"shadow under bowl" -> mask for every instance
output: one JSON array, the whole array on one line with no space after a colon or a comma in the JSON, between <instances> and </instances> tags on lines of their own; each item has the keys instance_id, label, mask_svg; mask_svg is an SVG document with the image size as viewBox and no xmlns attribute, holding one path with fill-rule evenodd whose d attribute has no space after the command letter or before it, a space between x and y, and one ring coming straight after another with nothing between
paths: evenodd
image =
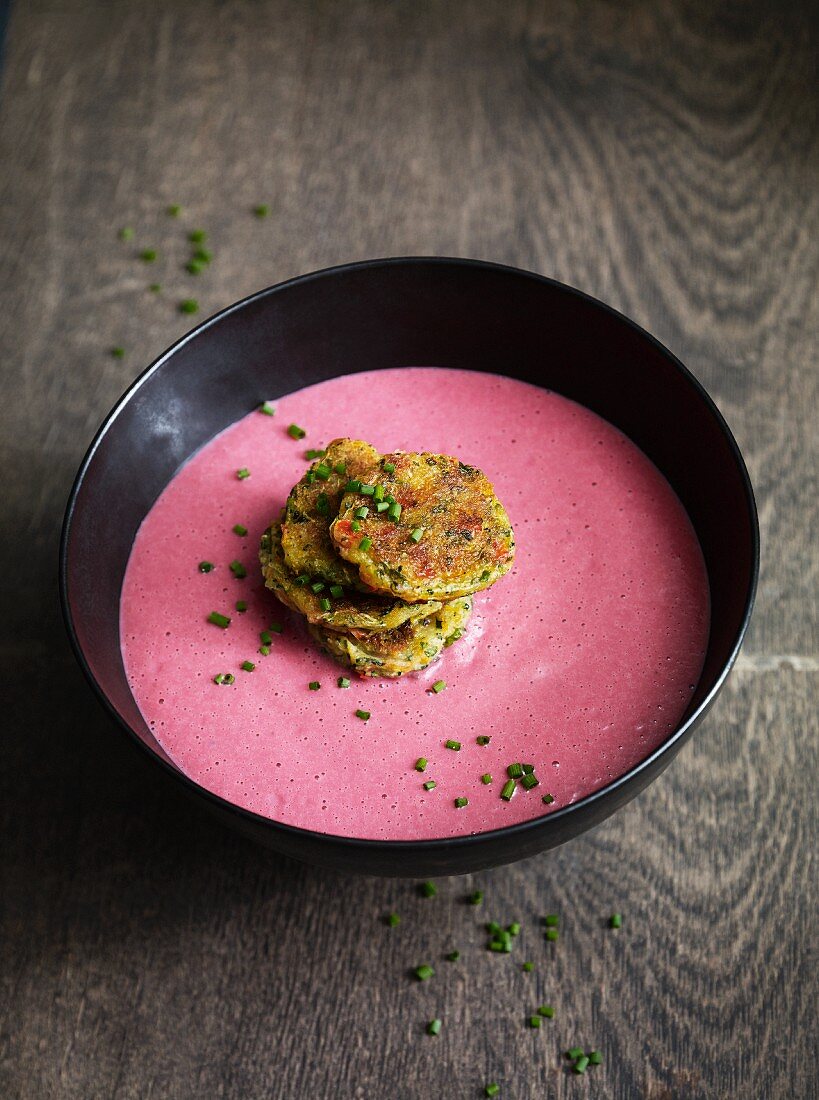
<instances>
[{"instance_id":1,"label":"shadow under bowl","mask_svg":"<svg viewBox=\"0 0 819 1100\"><path fill-rule=\"evenodd\" d=\"M185 790L231 826L290 857L342 871L411 876L461 874L523 858L563 843L602 821L634 796L664 770L708 711L734 662L749 621L759 570L759 533L753 494L745 465L727 425L701 385L671 353L627 318L583 293L532 273L479 261L431 258L401 258L358 263L321 271L265 290L217 314L175 344L141 375L106 418L81 465L68 502L60 551L60 589L65 621L76 656L99 697L125 733ZM205 443L260 402L342 374L408 365L431 365L505 374L548 389L581 403L620 429L651 459L674 488L690 517L702 547L711 591L711 630L703 670L686 713L665 743L629 772L583 800L533 820L464 837L413 841L359 840L288 826L237 807L185 777L153 737L128 688L120 649L118 600L132 544L142 520L179 467Z\"/></svg>"}]
</instances>

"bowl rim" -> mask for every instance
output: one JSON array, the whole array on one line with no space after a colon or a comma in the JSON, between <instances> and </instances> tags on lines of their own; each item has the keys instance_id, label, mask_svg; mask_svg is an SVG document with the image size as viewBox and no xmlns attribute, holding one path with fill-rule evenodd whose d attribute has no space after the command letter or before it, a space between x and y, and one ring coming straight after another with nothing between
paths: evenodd
<instances>
[{"instance_id":1,"label":"bowl rim","mask_svg":"<svg viewBox=\"0 0 819 1100\"><path fill-rule=\"evenodd\" d=\"M515 266L465 257L411 255L370 259L329 266L263 288L214 313L170 345L132 381L101 422L81 462L70 491L63 520L59 546L58 584L62 615L74 656L104 709L137 747L194 795L205 799L221 812L269 830L345 850L388 851L395 850L434 853L505 840L561 822L573 814L583 813L636 781L638 776L675 748L702 719L720 691L737 658L750 621L758 585L760 565L760 538L757 506L745 461L727 422L700 381L664 344L626 315L584 291L550 277ZM299 285L360 270L422 265L487 270L531 280L579 299L632 329L665 357L688 382L709 411L727 441L740 475L751 528L752 571L742 615L727 661L704 698L684 722L677 726L661 745L626 772L576 802L518 823L456 836L418 839L384 839L353 837L294 826L244 808L208 790L150 748L117 711L90 668L77 635L68 599L68 562L71 527L77 500L88 470L101 443L121 413L147 380L185 345L228 316L257 301Z\"/></svg>"}]
</instances>

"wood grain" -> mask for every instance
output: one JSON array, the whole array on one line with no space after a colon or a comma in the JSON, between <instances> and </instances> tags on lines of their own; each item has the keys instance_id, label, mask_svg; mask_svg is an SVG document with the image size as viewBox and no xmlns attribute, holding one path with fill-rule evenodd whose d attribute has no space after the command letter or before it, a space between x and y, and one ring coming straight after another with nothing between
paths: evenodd
<instances>
[{"instance_id":1,"label":"wood grain","mask_svg":"<svg viewBox=\"0 0 819 1100\"><path fill-rule=\"evenodd\" d=\"M0 751L0 1096L14 1098L245 1098L477 1096L495 1078L508 1098L817 1097L815 975L817 707L817 350L819 330L819 102L811 6L631 0L625 3L501 0L298 2L19 1L12 9L0 97L0 359L6 390L0 411L4 488L0 510L1 648L6 723ZM751 466L763 527L763 570L758 605L742 661L708 721L665 776L599 830L546 857L439 886L438 898L420 899L411 882L344 879L275 858L218 828L129 753L91 697L63 642L53 581L61 511L78 461L98 422L131 378L188 326L175 304L194 293L205 315L266 284L338 261L397 253L474 255L540 270L598 295L642 322L684 359L717 398ZM481 920L523 921L522 942L510 959L485 952ZM206 228L216 260L199 280L184 274L187 230ZM568 1073L559 1052L575 1042L603 1050L606 1064L581 1080ZM561 941L546 946L535 921L548 910L561 913ZM524 1027L526 1015L545 999L558 1015L537 1033ZM406 976L422 960L436 965L436 978L422 985ZM462 904L476 886L487 892L483 911ZM438 1040L422 1034L433 1014L445 1020ZM404 920L392 931L378 921L393 906ZM154 266L134 259L146 245L161 250ZM626 917L620 934L604 927L613 909ZM116 239L121 225L136 227L133 244ZM178 221L163 214L171 201L186 208ZM264 222L250 212L261 201L272 207Z\"/></svg>"}]
</instances>

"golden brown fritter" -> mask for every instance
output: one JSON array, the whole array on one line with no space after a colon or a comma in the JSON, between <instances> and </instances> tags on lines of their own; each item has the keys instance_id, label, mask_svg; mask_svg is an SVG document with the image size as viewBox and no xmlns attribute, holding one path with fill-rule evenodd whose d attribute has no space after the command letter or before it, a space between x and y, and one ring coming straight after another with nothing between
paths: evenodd
<instances>
[{"instance_id":1,"label":"golden brown fritter","mask_svg":"<svg viewBox=\"0 0 819 1100\"><path fill-rule=\"evenodd\" d=\"M345 486L363 470L371 467L379 458L378 452L367 443L343 438L330 443L323 458L313 464L288 495L282 527L282 546L286 565L297 575L304 574L331 582L365 590L356 569L340 558L329 536L329 523L336 517Z\"/></svg>"},{"instance_id":2,"label":"golden brown fritter","mask_svg":"<svg viewBox=\"0 0 819 1100\"><path fill-rule=\"evenodd\" d=\"M356 629L376 632L394 630L408 621L433 615L441 609L440 603L434 601L410 605L394 598L376 594L346 593L337 598L330 593L330 586L325 583L318 593L310 583L301 583L285 563L281 543L281 523L274 523L262 536L259 555L265 584L283 604L306 617L308 623L321 625L336 631ZM330 600L330 608L326 611L322 606L322 600Z\"/></svg>"},{"instance_id":3,"label":"golden brown fritter","mask_svg":"<svg viewBox=\"0 0 819 1100\"><path fill-rule=\"evenodd\" d=\"M377 633L352 632L338 633L319 626L310 626L310 633L325 652L365 677L388 677L393 678L425 668L439 657L443 649L461 636L471 613L471 597L464 597L443 605L437 614L404 624L396 630Z\"/></svg>"},{"instance_id":4,"label":"golden brown fritter","mask_svg":"<svg viewBox=\"0 0 819 1100\"><path fill-rule=\"evenodd\" d=\"M345 492L329 532L340 554L359 569L361 581L375 591L388 592L407 601L434 599L448 600L487 588L511 568L515 546L511 524L488 479L481 471L450 456L399 452L385 456L355 477L364 483L363 492ZM376 492L365 496L373 484Z\"/></svg>"}]
</instances>

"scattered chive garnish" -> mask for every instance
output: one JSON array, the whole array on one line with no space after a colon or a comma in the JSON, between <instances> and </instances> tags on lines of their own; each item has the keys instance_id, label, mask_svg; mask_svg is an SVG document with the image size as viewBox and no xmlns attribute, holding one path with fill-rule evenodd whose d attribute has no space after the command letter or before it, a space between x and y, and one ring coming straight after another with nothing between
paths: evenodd
<instances>
[{"instance_id":1,"label":"scattered chive garnish","mask_svg":"<svg viewBox=\"0 0 819 1100\"><path fill-rule=\"evenodd\" d=\"M231 562L229 567L234 576L238 579L242 579L247 577L247 570L243 564L237 560Z\"/></svg>"},{"instance_id":2,"label":"scattered chive garnish","mask_svg":"<svg viewBox=\"0 0 819 1100\"><path fill-rule=\"evenodd\" d=\"M437 892L437 888L432 881L427 880L419 885L419 892L423 897L428 898L436 896Z\"/></svg>"},{"instance_id":3,"label":"scattered chive garnish","mask_svg":"<svg viewBox=\"0 0 819 1100\"><path fill-rule=\"evenodd\" d=\"M554 1018L555 1011L553 1007L549 1005L541 1005L538 1009L538 1013L543 1017L550 1019Z\"/></svg>"},{"instance_id":4,"label":"scattered chive garnish","mask_svg":"<svg viewBox=\"0 0 819 1100\"><path fill-rule=\"evenodd\" d=\"M431 690L433 693L438 694L445 690L447 686L445 680L437 680L432 686Z\"/></svg>"},{"instance_id":5,"label":"scattered chive garnish","mask_svg":"<svg viewBox=\"0 0 819 1100\"><path fill-rule=\"evenodd\" d=\"M573 1067L573 1071L577 1074L584 1074L589 1064L590 1060L588 1056L584 1055L577 1059Z\"/></svg>"},{"instance_id":6,"label":"scattered chive garnish","mask_svg":"<svg viewBox=\"0 0 819 1100\"><path fill-rule=\"evenodd\" d=\"M422 537L424 532L422 528L416 528L410 533L410 538L413 542L418 543Z\"/></svg>"},{"instance_id":7,"label":"scattered chive garnish","mask_svg":"<svg viewBox=\"0 0 819 1100\"><path fill-rule=\"evenodd\" d=\"M156 261L158 254L156 249L149 248L141 251L139 257L144 262L148 263Z\"/></svg>"},{"instance_id":8,"label":"scattered chive garnish","mask_svg":"<svg viewBox=\"0 0 819 1100\"><path fill-rule=\"evenodd\" d=\"M160 293L162 290L162 285L158 283L151 283L148 288L151 293Z\"/></svg>"},{"instance_id":9,"label":"scattered chive garnish","mask_svg":"<svg viewBox=\"0 0 819 1100\"><path fill-rule=\"evenodd\" d=\"M215 567L213 563L208 561L201 561L198 565L198 571L202 573L208 573L212 571Z\"/></svg>"},{"instance_id":10,"label":"scattered chive garnish","mask_svg":"<svg viewBox=\"0 0 819 1100\"><path fill-rule=\"evenodd\" d=\"M112 357L122 359L125 355L125 348L119 346L111 348L111 352Z\"/></svg>"},{"instance_id":11,"label":"scattered chive garnish","mask_svg":"<svg viewBox=\"0 0 819 1100\"><path fill-rule=\"evenodd\" d=\"M507 775L513 779L519 778L523 776L523 766L519 763L513 763L507 767Z\"/></svg>"},{"instance_id":12,"label":"scattered chive garnish","mask_svg":"<svg viewBox=\"0 0 819 1100\"><path fill-rule=\"evenodd\" d=\"M532 972L534 969L534 965L531 961L527 961L522 964L522 970L525 972Z\"/></svg>"},{"instance_id":13,"label":"scattered chive garnish","mask_svg":"<svg viewBox=\"0 0 819 1100\"><path fill-rule=\"evenodd\" d=\"M361 522L355 519L351 523L351 530L355 533L359 533L361 529Z\"/></svg>"},{"instance_id":14,"label":"scattered chive garnish","mask_svg":"<svg viewBox=\"0 0 819 1100\"><path fill-rule=\"evenodd\" d=\"M513 922L506 928L510 935L515 936L519 935L521 927L519 922Z\"/></svg>"},{"instance_id":15,"label":"scattered chive garnish","mask_svg":"<svg viewBox=\"0 0 819 1100\"><path fill-rule=\"evenodd\" d=\"M235 683L235 676L229 672L215 675L212 682L219 685L225 684L229 685Z\"/></svg>"},{"instance_id":16,"label":"scattered chive garnish","mask_svg":"<svg viewBox=\"0 0 819 1100\"><path fill-rule=\"evenodd\" d=\"M248 660L244 660L240 666L241 669L247 672L252 672L255 668L255 664Z\"/></svg>"},{"instance_id":17,"label":"scattered chive garnish","mask_svg":"<svg viewBox=\"0 0 819 1100\"><path fill-rule=\"evenodd\" d=\"M593 1050L588 1055L590 1065L598 1065L602 1064L603 1060L603 1056L599 1051Z\"/></svg>"},{"instance_id":18,"label":"scattered chive garnish","mask_svg":"<svg viewBox=\"0 0 819 1100\"><path fill-rule=\"evenodd\" d=\"M329 500L326 493L320 493L317 498L316 503L316 511L321 515L328 516L330 511Z\"/></svg>"},{"instance_id":19,"label":"scattered chive garnish","mask_svg":"<svg viewBox=\"0 0 819 1100\"><path fill-rule=\"evenodd\" d=\"M454 804L456 808L465 808L468 804L468 798L463 796L459 796L454 800Z\"/></svg>"},{"instance_id":20,"label":"scattered chive garnish","mask_svg":"<svg viewBox=\"0 0 819 1100\"><path fill-rule=\"evenodd\" d=\"M305 451L305 458L312 461L316 459L323 458L326 453L324 449L309 449Z\"/></svg>"},{"instance_id":21,"label":"scattered chive garnish","mask_svg":"<svg viewBox=\"0 0 819 1100\"><path fill-rule=\"evenodd\" d=\"M213 258L213 253L208 249L200 247L193 252L193 259L204 266L209 265Z\"/></svg>"},{"instance_id":22,"label":"scattered chive garnish","mask_svg":"<svg viewBox=\"0 0 819 1100\"><path fill-rule=\"evenodd\" d=\"M266 645L261 645L258 651L262 656L268 656L270 653L270 647Z\"/></svg>"},{"instance_id":23,"label":"scattered chive garnish","mask_svg":"<svg viewBox=\"0 0 819 1100\"><path fill-rule=\"evenodd\" d=\"M379 484L377 484L374 489L373 495L373 499L376 503L384 501L385 495L385 490L383 486Z\"/></svg>"},{"instance_id":24,"label":"scattered chive garnish","mask_svg":"<svg viewBox=\"0 0 819 1100\"><path fill-rule=\"evenodd\" d=\"M358 550L365 551L369 550L372 544L372 539L366 536L359 541Z\"/></svg>"},{"instance_id":25,"label":"scattered chive garnish","mask_svg":"<svg viewBox=\"0 0 819 1100\"><path fill-rule=\"evenodd\" d=\"M253 208L253 212L256 217L260 219L263 219L269 216L270 208L268 204L258 204Z\"/></svg>"},{"instance_id":26,"label":"scattered chive garnish","mask_svg":"<svg viewBox=\"0 0 819 1100\"><path fill-rule=\"evenodd\" d=\"M552 804L555 800L554 796L548 793L542 796L542 802L547 805Z\"/></svg>"},{"instance_id":27,"label":"scattered chive garnish","mask_svg":"<svg viewBox=\"0 0 819 1100\"><path fill-rule=\"evenodd\" d=\"M417 978L422 981L425 981L434 976L434 970L431 966L424 964L415 968L414 973Z\"/></svg>"},{"instance_id":28,"label":"scattered chive garnish","mask_svg":"<svg viewBox=\"0 0 819 1100\"><path fill-rule=\"evenodd\" d=\"M392 912L387 915L386 920L386 924L390 927L396 927L400 922L400 916L396 912Z\"/></svg>"},{"instance_id":29,"label":"scattered chive garnish","mask_svg":"<svg viewBox=\"0 0 819 1100\"><path fill-rule=\"evenodd\" d=\"M207 618L207 621L225 630L230 625L230 618L216 611L212 611Z\"/></svg>"},{"instance_id":30,"label":"scattered chive garnish","mask_svg":"<svg viewBox=\"0 0 819 1100\"><path fill-rule=\"evenodd\" d=\"M559 937L559 932L557 928L550 927L546 931L545 935L545 939L550 942L556 942Z\"/></svg>"},{"instance_id":31,"label":"scattered chive garnish","mask_svg":"<svg viewBox=\"0 0 819 1100\"><path fill-rule=\"evenodd\" d=\"M320 609L325 612L331 611L332 606L331 601L328 597L323 597L320 601Z\"/></svg>"},{"instance_id":32,"label":"scattered chive garnish","mask_svg":"<svg viewBox=\"0 0 819 1100\"><path fill-rule=\"evenodd\" d=\"M344 594L344 588L340 585L331 585L329 590L331 595L336 599L341 598Z\"/></svg>"},{"instance_id":33,"label":"scattered chive garnish","mask_svg":"<svg viewBox=\"0 0 819 1100\"><path fill-rule=\"evenodd\" d=\"M610 916L609 924L612 929L617 929L621 928L622 924L622 917L620 913L615 913Z\"/></svg>"},{"instance_id":34,"label":"scattered chive garnish","mask_svg":"<svg viewBox=\"0 0 819 1100\"><path fill-rule=\"evenodd\" d=\"M371 712L361 709L357 709L355 712L356 717L357 717L363 721L368 721L371 716Z\"/></svg>"},{"instance_id":35,"label":"scattered chive garnish","mask_svg":"<svg viewBox=\"0 0 819 1100\"><path fill-rule=\"evenodd\" d=\"M269 646L272 642L272 636L266 629L260 633L260 640L263 645L267 645Z\"/></svg>"},{"instance_id":36,"label":"scattered chive garnish","mask_svg":"<svg viewBox=\"0 0 819 1100\"><path fill-rule=\"evenodd\" d=\"M442 1025L442 1021L437 1018L429 1022L426 1029L427 1035L436 1036L440 1033Z\"/></svg>"},{"instance_id":37,"label":"scattered chive garnish","mask_svg":"<svg viewBox=\"0 0 819 1100\"><path fill-rule=\"evenodd\" d=\"M491 774L486 773L481 776L481 780L482 784L487 785L491 784L493 780Z\"/></svg>"},{"instance_id":38,"label":"scattered chive garnish","mask_svg":"<svg viewBox=\"0 0 819 1100\"><path fill-rule=\"evenodd\" d=\"M395 470L395 465L391 463L383 463L383 470L387 473L392 474Z\"/></svg>"},{"instance_id":39,"label":"scattered chive garnish","mask_svg":"<svg viewBox=\"0 0 819 1100\"><path fill-rule=\"evenodd\" d=\"M476 890L469 896L467 900L469 904L475 906L480 905L483 901L484 895L482 891Z\"/></svg>"},{"instance_id":40,"label":"scattered chive garnish","mask_svg":"<svg viewBox=\"0 0 819 1100\"><path fill-rule=\"evenodd\" d=\"M476 743L481 746L484 746L489 744L491 740L491 737L486 735L481 735L476 738Z\"/></svg>"},{"instance_id":41,"label":"scattered chive garnish","mask_svg":"<svg viewBox=\"0 0 819 1100\"><path fill-rule=\"evenodd\" d=\"M460 951L456 949L447 954L446 957L447 961L454 962L458 961L460 958Z\"/></svg>"},{"instance_id":42,"label":"scattered chive garnish","mask_svg":"<svg viewBox=\"0 0 819 1100\"><path fill-rule=\"evenodd\" d=\"M556 914L549 914L544 917L544 922L545 926L550 927L557 927L559 923L559 916Z\"/></svg>"},{"instance_id":43,"label":"scattered chive garnish","mask_svg":"<svg viewBox=\"0 0 819 1100\"><path fill-rule=\"evenodd\" d=\"M364 483L360 483L360 493L365 496L374 496L375 491L375 487L376 486Z\"/></svg>"},{"instance_id":44,"label":"scattered chive garnish","mask_svg":"<svg viewBox=\"0 0 819 1100\"><path fill-rule=\"evenodd\" d=\"M244 480L250 477L250 472L248 468L245 467L238 469L236 475L238 480Z\"/></svg>"},{"instance_id":45,"label":"scattered chive garnish","mask_svg":"<svg viewBox=\"0 0 819 1100\"><path fill-rule=\"evenodd\" d=\"M344 493L355 493L361 491L361 481L354 479L348 482L345 486L343 490Z\"/></svg>"},{"instance_id":46,"label":"scattered chive garnish","mask_svg":"<svg viewBox=\"0 0 819 1100\"><path fill-rule=\"evenodd\" d=\"M121 240L125 241L129 241L133 239L135 232L132 227L123 227L119 232L119 236Z\"/></svg>"},{"instance_id":47,"label":"scattered chive garnish","mask_svg":"<svg viewBox=\"0 0 819 1100\"><path fill-rule=\"evenodd\" d=\"M566 1057L572 1060L576 1060L584 1055L582 1048L570 1048L566 1053Z\"/></svg>"},{"instance_id":48,"label":"scattered chive garnish","mask_svg":"<svg viewBox=\"0 0 819 1100\"><path fill-rule=\"evenodd\" d=\"M179 204L171 204L166 208L166 212L168 216L174 217L178 217L181 212L182 208Z\"/></svg>"},{"instance_id":49,"label":"scattered chive garnish","mask_svg":"<svg viewBox=\"0 0 819 1100\"><path fill-rule=\"evenodd\" d=\"M496 1082L491 1082L486 1085L484 1091L486 1097L491 1098L496 1097L500 1091L500 1087Z\"/></svg>"},{"instance_id":50,"label":"scattered chive garnish","mask_svg":"<svg viewBox=\"0 0 819 1100\"><path fill-rule=\"evenodd\" d=\"M193 299L185 299L179 303L179 311L183 313L190 314L198 312L199 308L197 300Z\"/></svg>"},{"instance_id":51,"label":"scattered chive garnish","mask_svg":"<svg viewBox=\"0 0 819 1100\"><path fill-rule=\"evenodd\" d=\"M319 691L321 686L319 681L311 681L308 685L309 691Z\"/></svg>"},{"instance_id":52,"label":"scattered chive garnish","mask_svg":"<svg viewBox=\"0 0 819 1100\"><path fill-rule=\"evenodd\" d=\"M192 275L199 275L204 269L204 265L200 260L192 259L185 264L186 271Z\"/></svg>"},{"instance_id":53,"label":"scattered chive garnish","mask_svg":"<svg viewBox=\"0 0 819 1100\"><path fill-rule=\"evenodd\" d=\"M427 780L423 785L423 789L426 791L430 791L436 788L436 781L432 780Z\"/></svg>"},{"instance_id":54,"label":"scattered chive garnish","mask_svg":"<svg viewBox=\"0 0 819 1100\"><path fill-rule=\"evenodd\" d=\"M338 462L333 467L333 471L340 475L344 475L346 472L346 464L342 462Z\"/></svg>"},{"instance_id":55,"label":"scattered chive garnish","mask_svg":"<svg viewBox=\"0 0 819 1100\"><path fill-rule=\"evenodd\" d=\"M332 469L323 463L320 463L315 469L316 476L321 480L328 480L332 473Z\"/></svg>"},{"instance_id":56,"label":"scattered chive garnish","mask_svg":"<svg viewBox=\"0 0 819 1100\"><path fill-rule=\"evenodd\" d=\"M351 686L351 682L347 677L340 676L337 681L337 686L342 689L346 689Z\"/></svg>"},{"instance_id":57,"label":"scattered chive garnish","mask_svg":"<svg viewBox=\"0 0 819 1100\"><path fill-rule=\"evenodd\" d=\"M243 600L238 600L235 605L235 610L238 612L246 612L248 606L247 602Z\"/></svg>"},{"instance_id":58,"label":"scattered chive garnish","mask_svg":"<svg viewBox=\"0 0 819 1100\"><path fill-rule=\"evenodd\" d=\"M396 502L388 505L388 515L390 519L396 521L400 518L402 507L400 503Z\"/></svg>"},{"instance_id":59,"label":"scattered chive garnish","mask_svg":"<svg viewBox=\"0 0 819 1100\"><path fill-rule=\"evenodd\" d=\"M377 503L376 507L376 511L380 514L388 510L392 506L386 501L382 501Z\"/></svg>"},{"instance_id":60,"label":"scattered chive garnish","mask_svg":"<svg viewBox=\"0 0 819 1100\"><path fill-rule=\"evenodd\" d=\"M539 785L539 781L534 774L524 774L521 780L521 784L527 791Z\"/></svg>"},{"instance_id":61,"label":"scattered chive garnish","mask_svg":"<svg viewBox=\"0 0 819 1100\"><path fill-rule=\"evenodd\" d=\"M259 407L259 412L265 415L270 416L275 415L275 407L268 401L264 401Z\"/></svg>"},{"instance_id":62,"label":"scattered chive garnish","mask_svg":"<svg viewBox=\"0 0 819 1100\"><path fill-rule=\"evenodd\" d=\"M241 537L247 536L248 530L244 525L240 524L235 524L232 529L235 534Z\"/></svg>"},{"instance_id":63,"label":"scattered chive garnish","mask_svg":"<svg viewBox=\"0 0 819 1100\"><path fill-rule=\"evenodd\" d=\"M325 587L324 582L320 581L314 581L310 586L311 590L315 595L322 591Z\"/></svg>"},{"instance_id":64,"label":"scattered chive garnish","mask_svg":"<svg viewBox=\"0 0 819 1100\"><path fill-rule=\"evenodd\" d=\"M269 629L272 633L281 634L283 631L283 627L278 622L274 622L270 624Z\"/></svg>"},{"instance_id":65,"label":"scattered chive garnish","mask_svg":"<svg viewBox=\"0 0 819 1100\"><path fill-rule=\"evenodd\" d=\"M305 430L295 424L290 424L287 429L287 434L292 438L296 440L303 439L307 434Z\"/></svg>"},{"instance_id":66,"label":"scattered chive garnish","mask_svg":"<svg viewBox=\"0 0 819 1100\"><path fill-rule=\"evenodd\" d=\"M316 481L316 476L313 470L309 470L306 476L306 481L308 484L312 484Z\"/></svg>"},{"instance_id":67,"label":"scattered chive garnish","mask_svg":"<svg viewBox=\"0 0 819 1100\"><path fill-rule=\"evenodd\" d=\"M460 751L461 747L461 743L458 741L449 739L445 741L445 747L454 751Z\"/></svg>"},{"instance_id":68,"label":"scattered chive garnish","mask_svg":"<svg viewBox=\"0 0 819 1100\"><path fill-rule=\"evenodd\" d=\"M294 583L298 586L305 586L310 580L310 576L307 574L302 574L297 576Z\"/></svg>"},{"instance_id":69,"label":"scattered chive garnish","mask_svg":"<svg viewBox=\"0 0 819 1100\"><path fill-rule=\"evenodd\" d=\"M361 519L367 518L370 509L366 506L360 506L354 513L354 517Z\"/></svg>"},{"instance_id":70,"label":"scattered chive garnish","mask_svg":"<svg viewBox=\"0 0 819 1100\"><path fill-rule=\"evenodd\" d=\"M503 786L500 796L502 800L509 802L514 795L516 788L515 780L510 778Z\"/></svg>"},{"instance_id":71,"label":"scattered chive garnish","mask_svg":"<svg viewBox=\"0 0 819 1100\"><path fill-rule=\"evenodd\" d=\"M199 229L195 229L188 234L188 240L192 243L200 244L206 240L207 236L206 231Z\"/></svg>"},{"instance_id":72,"label":"scattered chive garnish","mask_svg":"<svg viewBox=\"0 0 819 1100\"><path fill-rule=\"evenodd\" d=\"M522 764L524 774L533 774L535 769L533 764Z\"/></svg>"},{"instance_id":73,"label":"scattered chive garnish","mask_svg":"<svg viewBox=\"0 0 819 1100\"><path fill-rule=\"evenodd\" d=\"M540 1028L542 1021L540 1015L534 1015L529 1017L528 1023L531 1028Z\"/></svg>"},{"instance_id":74,"label":"scattered chive garnish","mask_svg":"<svg viewBox=\"0 0 819 1100\"><path fill-rule=\"evenodd\" d=\"M501 932L500 925L494 921L489 921L485 926L487 932L493 935L495 935Z\"/></svg>"},{"instance_id":75,"label":"scattered chive garnish","mask_svg":"<svg viewBox=\"0 0 819 1100\"><path fill-rule=\"evenodd\" d=\"M416 761L414 767L415 770L419 772L423 772L427 769L428 762L427 758L420 757Z\"/></svg>"}]
</instances>

